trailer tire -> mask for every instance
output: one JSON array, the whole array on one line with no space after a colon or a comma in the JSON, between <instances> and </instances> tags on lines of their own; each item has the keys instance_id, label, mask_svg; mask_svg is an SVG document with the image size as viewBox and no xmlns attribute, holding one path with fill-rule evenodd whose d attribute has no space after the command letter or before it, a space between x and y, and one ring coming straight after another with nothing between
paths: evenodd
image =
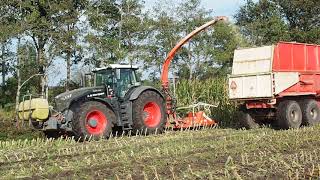
<instances>
[{"instance_id":1,"label":"trailer tire","mask_svg":"<svg viewBox=\"0 0 320 180\"><path fill-rule=\"evenodd\" d=\"M318 124L320 121L320 109L318 104L317 101L316 101L312 99L307 99L300 101L300 105L302 112L302 124L306 126L312 126Z\"/></svg>"},{"instance_id":2,"label":"trailer tire","mask_svg":"<svg viewBox=\"0 0 320 180\"><path fill-rule=\"evenodd\" d=\"M133 116L133 129L135 133L141 132L142 133L147 135L157 133L161 133L164 131L166 122L166 116L165 109L164 100L160 94L154 91L148 90L142 93L141 93L137 99L133 101L133 110L132 108Z\"/></svg>"},{"instance_id":3,"label":"trailer tire","mask_svg":"<svg viewBox=\"0 0 320 180\"><path fill-rule=\"evenodd\" d=\"M287 100L280 102L279 106L278 106L276 115L278 124L281 129L285 129L298 128L301 126L302 122L302 113L301 109L299 105L296 101L290 100Z\"/></svg>"},{"instance_id":4,"label":"trailer tire","mask_svg":"<svg viewBox=\"0 0 320 180\"><path fill-rule=\"evenodd\" d=\"M260 126L253 117L253 115L247 111L243 111L243 110L238 112L238 116L240 123L241 127L245 128L246 129L256 129L260 128Z\"/></svg>"},{"instance_id":5,"label":"trailer tire","mask_svg":"<svg viewBox=\"0 0 320 180\"><path fill-rule=\"evenodd\" d=\"M74 135L76 140L84 141L89 140L97 140L103 138L108 138L112 132L112 126L113 126L112 122L114 122L115 116L114 112L108 107L104 104L99 102L93 101L83 102L80 106L73 107L74 115L72 121L72 127Z\"/></svg>"}]
</instances>

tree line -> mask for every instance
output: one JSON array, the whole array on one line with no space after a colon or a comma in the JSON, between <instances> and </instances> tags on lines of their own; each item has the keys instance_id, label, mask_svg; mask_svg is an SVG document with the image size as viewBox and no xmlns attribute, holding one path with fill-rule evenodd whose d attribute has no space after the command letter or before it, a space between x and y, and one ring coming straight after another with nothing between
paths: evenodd
<instances>
[{"instance_id":1,"label":"tree line","mask_svg":"<svg viewBox=\"0 0 320 180\"><path fill-rule=\"evenodd\" d=\"M141 65L144 71L149 73L147 80L151 82L157 82L161 71L162 62L175 43L194 29L208 21L218 14L202 6L201 0L183 0L179 1L169 0L159 1L151 8L147 8L144 0L5 0L0 2L0 48L2 88L0 101L1 105L17 102L21 99L21 95L28 91L35 94L43 94L47 97L51 94L75 88L79 86L71 67L77 66L81 72L83 67L100 67L110 63L129 63ZM320 43L319 13L320 6L317 0L260 0L256 2L249 0L240 7L230 22L220 23L197 36L181 50L175 58L171 69L179 78L188 79L204 79L225 75L230 72L234 49L241 47L249 47L273 44L279 41L295 41L311 43ZM55 79L47 73L59 59L65 63L57 68L66 68L67 74L64 81L59 82L60 89L55 89L53 93L49 93L48 79ZM27 79L31 80L24 84Z\"/></svg>"}]
</instances>

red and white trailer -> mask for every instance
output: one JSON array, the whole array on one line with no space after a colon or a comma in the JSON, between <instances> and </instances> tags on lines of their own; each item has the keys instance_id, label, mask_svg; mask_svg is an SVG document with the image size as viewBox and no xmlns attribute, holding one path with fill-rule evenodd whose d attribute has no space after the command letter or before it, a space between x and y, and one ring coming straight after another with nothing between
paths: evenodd
<instances>
[{"instance_id":1,"label":"red and white trailer","mask_svg":"<svg viewBox=\"0 0 320 180\"><path fill-rule=\"evenodd\" d=\"M320 110L319 106L320 98L320 45L297 43L281 42L275 45L255 48L235 50L232 74L229 78L229 98L242 104L241 109L242 113L240 119L244 127L249 128L253 128L257 127L262 123L268 121L276 121L278 126L283 129L297 128L303 125L312 125L317 124L320 120Z\"/></svg>"}]
</instances>

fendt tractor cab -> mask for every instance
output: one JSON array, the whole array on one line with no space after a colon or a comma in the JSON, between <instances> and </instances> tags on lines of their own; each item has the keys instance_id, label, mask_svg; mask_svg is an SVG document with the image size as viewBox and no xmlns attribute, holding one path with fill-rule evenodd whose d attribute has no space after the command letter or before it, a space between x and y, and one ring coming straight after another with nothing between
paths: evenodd
<instances>
[{"instance_id":1,"label":"fendt tractor cab","mask_svg":"<svg viewBox=\"0 0 320 180\"><path fill-rule=\"evenodd\" d=\"M47 136L52 137L64 133L71 133L77 138L82 138L80 139L107 137L112 133L112 129L117 127L125 130L142 131L147 134L163 131L167 118L165 108L165 102L164 97L160 91L152 87L142 86L136 72L138 68L137 66L117 64L111 64L102 68L98 68L93 71L94 79L93 87L85 87L63 93L55 97L55 104L53 108L49 108L48 103L42 99L34 99L22 102L19 109L19 114L20 118L30 118L31 123L34 128L43 130Z\"/></svg>"}]
</instances>

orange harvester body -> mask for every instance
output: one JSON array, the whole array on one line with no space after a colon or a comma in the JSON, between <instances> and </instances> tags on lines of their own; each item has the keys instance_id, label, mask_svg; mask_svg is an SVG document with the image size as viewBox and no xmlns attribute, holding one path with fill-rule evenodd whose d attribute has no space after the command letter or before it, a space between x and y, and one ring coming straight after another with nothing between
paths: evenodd
<instances>
[{"instance_id":1,"label":"orange harvester body","mask_svg":"<svg viewBox=\"0 0 320 180\"><path fill-rule=\"evenodd\" d=\"M172 61L178 50L180 50L182 46L188 42L196 35L202 31L215 24L220 21L228 21L227 17L223 16L220 16L207 23L196 29L180 41L170 52L163 65L162 73L161 78L162 85L162 89L165 95L166 99L166 105L168 117L169 120L171 115L172 118L173 116L174 122L174 128L189 128L201 126L213 126L217 124L216 122L205 115L203 111L193 113L193 112L188 113L187 117L186 117L182 119L178 118L176 114L176 109L175 105L174 98L170 92L169 87L169 78L168 80L169 67ZM168 126L171 123L167 123Z\"/></svg>"},{"instance_id":2,"label":"orange harvester body","mask_svg":"<svg viewBox=\"0 0 320 180\"><path fill-rule=\"evenodd\" d=\"M196 113L190 112L188 113L187 117L184 118L180 120L178 120L178 124L175 124L175 128L186 128L204 126L213 126L217 124L215 121L208 117L207 117L203 111L198 111L200 112L194 112Z\"/></svg>"}]
</instances>

